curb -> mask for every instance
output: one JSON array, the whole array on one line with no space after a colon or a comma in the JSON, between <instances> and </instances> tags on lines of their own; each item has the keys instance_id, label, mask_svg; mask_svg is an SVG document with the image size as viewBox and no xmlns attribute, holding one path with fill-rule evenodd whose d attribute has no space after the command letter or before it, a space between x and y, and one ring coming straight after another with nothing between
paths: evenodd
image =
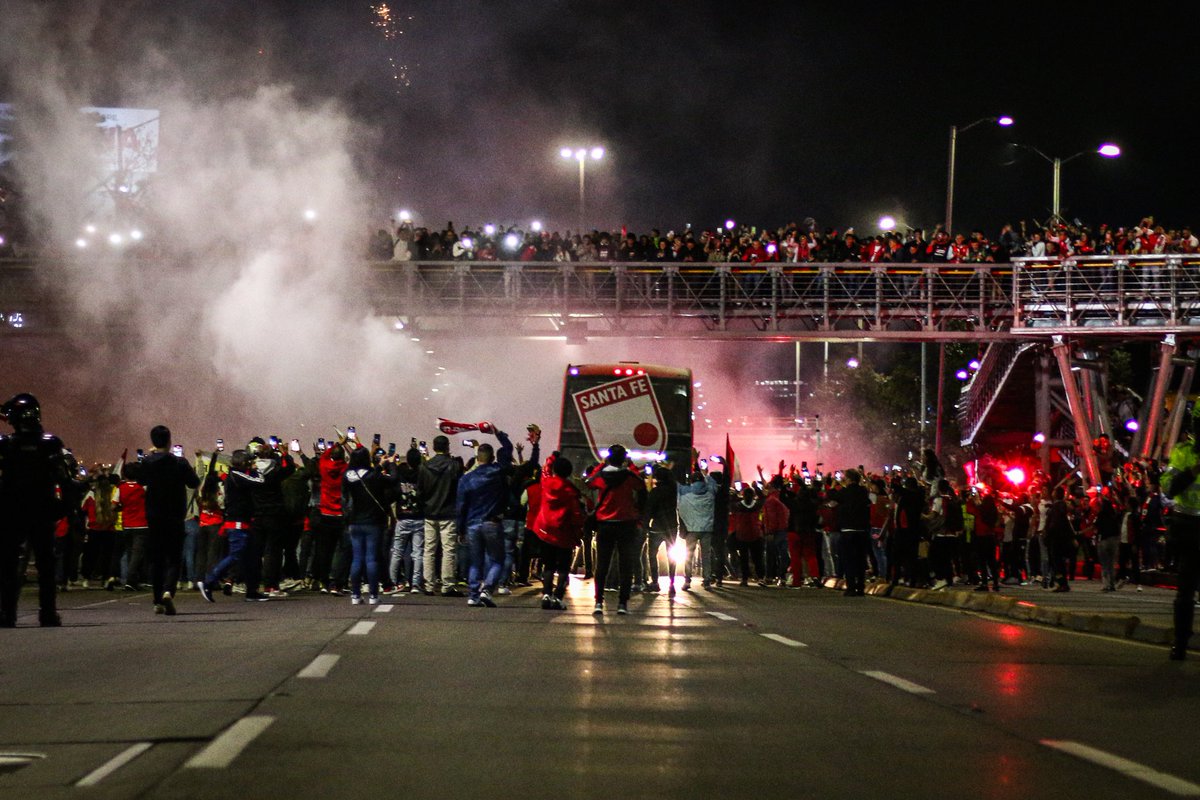
<instances>
[{"instance_id":1,"label":"curb","mask_svg":"<svg viewBox=\"0 0 1200 800\"><path fill-rule=\"evenodd\" d=\"M911 602L955 608L1006 618L1035 623L1116 638L1127 639L1158 645L1170 645L1173 641L1173 626L1144 622L1137 615L1116 613L1080 612L1036 604L1013 597L992 593L977 593L973 590L945 590L935 591L873 582L865 588L866 594L904 602ZM844 590L844 581L830 578L821 585L828 589Z\"/></svg>"}]
</instances>

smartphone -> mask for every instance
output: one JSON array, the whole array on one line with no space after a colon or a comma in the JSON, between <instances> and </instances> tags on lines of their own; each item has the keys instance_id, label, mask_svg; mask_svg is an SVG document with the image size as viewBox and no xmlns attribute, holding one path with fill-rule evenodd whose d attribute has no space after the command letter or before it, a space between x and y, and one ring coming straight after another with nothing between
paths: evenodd
<instances>
[{"instance_id":1,"label":"smartphone","mask_svg":"<svg viewBox=\"0 0 1200 800\"><path fill-rule=\"evenodd\" d=\"M216 450L219 452L223 452L224 448L224 443L223 439L219 438L216 441Z\"/></svg>"},{"instance_id":2,"label":"smartphone","mask_svg":"<svg viewBox=\"0 0 1200 800\"><path fill-rule=\"evenodd\" d=\"M744 486L743 482L739 480L734 482L734 487L738 492L742 491Z\"/></svg>"},{"instance_id":3,"label":"smartphone","mask_svg":"<svg viewBox=\"0 0 1200 800\"><path fill-rule=\"evenodd\" d=\"M279 437L272 435L268 437L268 445L273 449L278 447L280 443Z\"/></svg>"},{"instance_id":4,"label":"smartphone","mask_svg":"<svg viewBox=\"0 0 1200 800\"><path fill-rule=\"evenodd\" d=\"M372 437L372 444L375 448L381 446L381 433L374 433Z\"/></svg>"},{"instance_id":5,"label":"smartphone","mask_svg":"<svg viewBox=\"0 0 1200 800\"><path fill-rule=\"evenodd\" d=\"M173 445L171 449L172 454L177 457L183 457L183 447L180 445Z\"/></svg>"},{"instance_id":6,"label":"smartphone","mask_svg":"<svg viewBox=\"0 0 1200 800\"><path fill-rule=\"evenodd\" d=\"M721 456L717 455L712 455L709 460L712 464L723 464L724 460Z\"/></svg>"},{"instance_id":7,"label":"smartphone","mask_svg":"<svg viewBox=\"0 0 1200 800\"><path fill-rule=\"evenodd\" d=\"M423 442L418 444L418 449L422 456L428 455L427 445Z\"/></svg>"},{"instance_id":8,"label":"smartphone","mask_svg":"<svg viewBox=\"0 0 1200 800\"><path fill-rule=\"evenodd\" d=\"M317 452L321 453L325 452L328 448L327 444L323 441L319 441L316 446Z\"/></svg>"},{"instance_id":9,"label":"smartphone","mask_svg":"<svg viewBox=\"0 0 1200 800\"><path fill-rule=\"evenodd\" d=\"M468 438L464 438L462 441L462 445L465 447L474 448L478 446L478 441L474 439Z\"/></svg>"},{"instance_id":10,"label":"smartphone","mask_svg":"<svg viewBox=\"0 0 1200 800\"><path fill-rule=\"evenodd\" d=\"M835 480L840 481L842 480L843 476L843 475L842 471L839 470L835 471L834 476Z\"/></svg>"},{"instance_id":11,"label":"smartphone","mask_svg":"<svg viewBox=\"0 0 1200 800\"><path fill-rule=\"evenodd\" d=\"M301 448L300 441L294 437L290 442L289 446L289 450L292 452L297 453L301 452Z\"/></svg>"},{"instance_id":12,"label":"smartphone","mask_svg":"<svg viewBox=\"0 0 1200 800\"><path fill-rule=\"evenodd\" d=\"M137 461L140 462L144 460L144 452L142 448L138 448L136 452Z\"/></svg>"},{"instance_id":13,"label":"smartphone","mask_svg":"<svg viewBox=\"0 0 1200 800\"><path fill-rule=\"evenodd\" d=\"M697 463L700 470L705 470L708 468L708 460L704 458L700 458Z\"/></svg>"},{"instance_id":14,"label":"smartphone","mask_svg":"<svg viewBox=\"0 0 1200 800\"><path fill-rule=\"evenodd\" d=\"M326 441L323 437L319 437L317 441L317 445L319 450L324 450L326 445Z\"/></svg>"},{"instance_id":15,"label":"smartphone","mask_svg":"<svg viewBox=\"0 0 1200 800\"><path fill-rule=\"evenodd\" d=\"M807 461L802 461L801 468L802 470L807 471Z\"/></svg>"},{"instance_id":16,"label":"smartphone","mask_svg":"<svg viewBox=\"0 0 1200 800\"><path fill-rule=\"evenodd\" d=\"M386 454L382 447L374 448L373 455L377 458L382 457Z\"/></svg>"},{"instance_id":17,"label":"smartphone","mask_svg":"<svg viewBox=\"0 0 1200 800\"><path fill-rule=\"evenodd\" d=\"M357 441L357 437L356 428L353 426L349 426L346 431L346 438L352 441Z\"/></svg>"},{"instance_id":18,"label":"smartphone","mask_svg":"<svg viewBox=\"0 0 1200 800\"><path fill-rule=\"evenodd\" d=\"M396 452L396 442L389 442L387 453L388 456L394 456Z\"/></svg>"},{"instance_id":19,"label":"smartphone","mask_svg":"<svg viewBox=\"0 0 1200 800\"><path fill-rule=\"evenodd\" d=\"M653 473L653 465L647 464L644 468L644 474L647 476L651 476Z\"/></svg>"}]
</instances>

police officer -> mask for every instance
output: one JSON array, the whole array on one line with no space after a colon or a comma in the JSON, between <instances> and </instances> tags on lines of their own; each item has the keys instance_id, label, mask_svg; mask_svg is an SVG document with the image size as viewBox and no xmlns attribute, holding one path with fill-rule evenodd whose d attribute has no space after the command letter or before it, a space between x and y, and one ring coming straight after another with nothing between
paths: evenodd
<instances>
[{"instance_id":1,"label":"police officer","mask_svg":"<svg viewBox=\"0 0 1200 800\"><path fill-rule=\"evenodd\" d=\"M63 497L70 489L72 477L64 446L56 436L43 432L39 403L31 394L15 395L0 407L0 417L14 428L11 436L0 435L0 627L15 627L17 606L22 577L20 569L22 545L28 544L36 559L39 587L39 621L42 626L57 627L62 623L56 611L54 533L55 523L64 513Z\"/></svg>"},{"instance_id":2,"label":"police officer","mask_svg":"<svg viewBox=\"0 0 1200 800\"><path fill-rule=\"evenodd\" d=\"M1177 593L1174 605L1175 640L1170 652L1171 660L1183 660L1192 631L1194 614L1194 600L1200 578L1200 480L1200 453L1195 440L1200 421L1197 417L1200 407L1196 407L1190 418L1190 430L1185 438L1174 446L1169 457L1169 467L1162 479L1165 494L1171 501L1170 534L1177 553L1179 568Z\"/></svg>"}]
</instances>

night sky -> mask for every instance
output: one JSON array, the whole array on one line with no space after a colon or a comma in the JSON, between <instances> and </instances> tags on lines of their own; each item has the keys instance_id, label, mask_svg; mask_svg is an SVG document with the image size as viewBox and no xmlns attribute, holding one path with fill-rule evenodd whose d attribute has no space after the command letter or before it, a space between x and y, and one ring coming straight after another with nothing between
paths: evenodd
<instances>
[{"instance_id":1,"label":"night sky","mask_svg":"<svg viewBox=\"0 0 1200 800\"><path fill-rule=\"evenodd\" d=\"M819 226L867 230L885 212L914 227L928 227L943 219L948 128L1000 113L1017 118L1014 128L979 125L960 138L954 227L995 231L1002 222L1049 216L1051 164L1005 143L1019 141L1061 158L1112 140L1125 149L1117 162L1086 154L1063 168L1064 217L1126 226L1151 213L1170 228L1200 221L1188 125L1197 85L1188 68L1189 31L1168 13L1143 5L1119 18L1052 4L987 6L983 17L970 5L906 7L881 15L878 5L692 2L392 0L393 37L387 39L370 2L190 1L100 3L100 18L112 21L90 43L114 64L110 96L94 98L96 104L153 106L156 98L131 92L121 72L152 44L185 61L211 92L245 91L245 79L292 82L305 97L335 102L364 124L356 146L381 218L401 207L412 208L422 223L544 220L558 228L575 226L577 172L557 154L563 144L602 144L609 156L588 170L589 222L597 226L709 227L727 218L772 226L813 217ZM163 168L169 168L172 130L164 119ZM407 87L393 76L407 66Z\"/></svg>"}]
</instances>

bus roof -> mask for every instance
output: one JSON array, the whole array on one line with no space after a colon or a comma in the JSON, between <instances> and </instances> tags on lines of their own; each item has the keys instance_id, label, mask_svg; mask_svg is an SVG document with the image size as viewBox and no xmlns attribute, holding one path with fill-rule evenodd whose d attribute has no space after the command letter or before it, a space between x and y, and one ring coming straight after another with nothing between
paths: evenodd
<instances>
[{"instance_id":1,"label":"bus roof","mask_svg":"<svg viewBox=\"0 0 1200 800\"><path fill-rule=\"evenodd\" d=\"M691 379L692 373L691 369L634 362L614 362L612 363L580 364L569 364L567 370L567 376L614 376L630 374L644 374L654 378L661 378L687 380Z\"/></svg>"}]
</instances>

